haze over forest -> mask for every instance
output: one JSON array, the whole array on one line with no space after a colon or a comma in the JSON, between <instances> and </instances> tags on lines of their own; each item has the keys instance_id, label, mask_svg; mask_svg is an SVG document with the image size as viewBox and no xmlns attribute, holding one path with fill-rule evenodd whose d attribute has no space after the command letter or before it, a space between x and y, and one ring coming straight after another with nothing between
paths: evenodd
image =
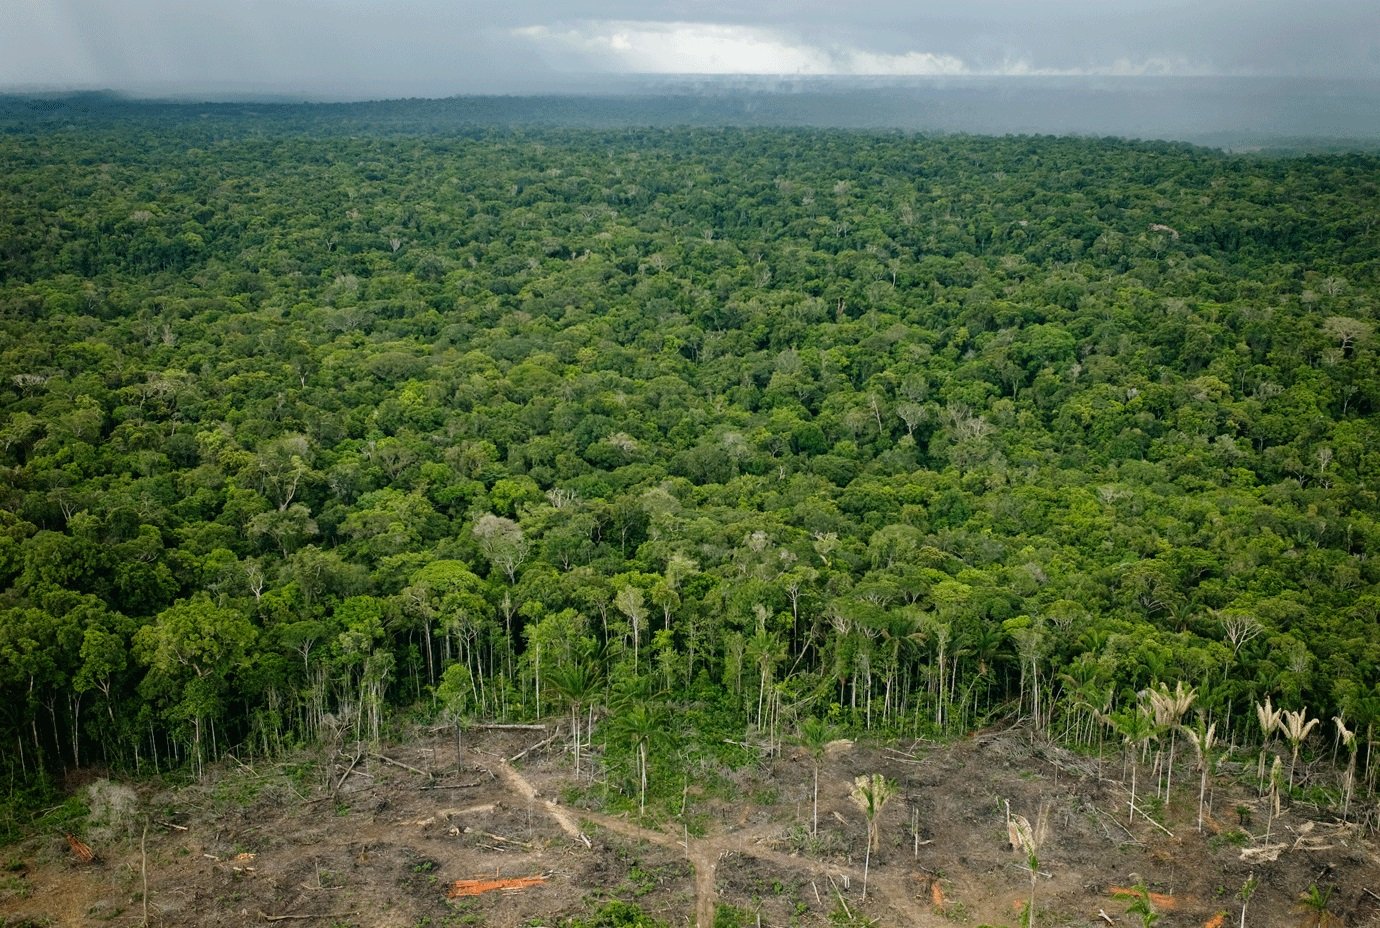
<instances>
[{"instance_id":1,"label":"haze over forest","mask_svg":"<svg viewBox=\"0 0 1380 928\"><path fill-rule=\"evenodd\" d=\"M820 3L655 2L522 0L497 6L418 0L389 4L365 0L254 2L190 8L168 0L15 1L0 8L0 92L22 93L108 90L139 97L214 100L349 101L482 95L580 95L634 100L600 118L606 123L803 125L941 132L1113 135L1247 146L1307 138L1365 144L1380 136L1380 17L1362 0L1299 3L1221 0L1185 5L1148 0L1108 5L1079 0L1033 4L1008 2L833 5ZM565 117L579 123L590 114L574 103ZM665 107L647 106L648 95L665 99Z\"/></svg>"}]
</instances>

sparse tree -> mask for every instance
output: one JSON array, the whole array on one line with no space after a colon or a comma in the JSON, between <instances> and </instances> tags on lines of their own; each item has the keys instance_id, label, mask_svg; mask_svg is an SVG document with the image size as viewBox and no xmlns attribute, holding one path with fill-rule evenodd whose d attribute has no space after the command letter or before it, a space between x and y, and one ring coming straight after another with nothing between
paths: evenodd
<instances>
[{"instance_id":1,"label":"sparse tree","mask_svg":"<svg viewBox=\"0 0 1380 928\"><path fill-rule=\"evenodd\" d=\"M1267 807L1267 826L1264 840L1268 843L1272 830L1273 820L1281 813L1280 787L1283 779L1282 761L1277 755L1272 765L1269 777L1269 789Z\"/></svg>"},{"instance_id":2,"label":"sparse tree","mask_svg":"<svg viewBox=\"0 0 1380 928\"><path fill-rule=\"evenodd\" d=\"M1143 884L1137 884L1132 894L1132 900L1127 909L1127 914L1137 916L1140 920L1142 928L1153 928L1160 918L1160 914L1156 912L1151 900L1148 888Z\"/></svg>"},{"instance_id":3,"label":"sparse tree","mask_svg":"<svg viewBox=\"0 0 1380 928\"><path fill-rule=\"evenodd\" d=\"M1138 704L1106 716L1106 720L1122 738L1131 769L1131 787L1128 814L1128 824L1134 821L1137 777L1138 756L1142 747L1153 733L1153 722L1146 708Z\"/></svg>"},{"instance_id":4,"label":"sparse tree","mask_svg":"<svg viewBox=\"0 0 1380 928\"><path fill-rule=\"evenodd\" d=\"M644 593L640 588L629 585L619 589L615 596L614 604L628 619L632 630L633 652L633 672L637 673L639 658L639 641L647 615Z\"/></svg>"},{"instance_id":5,"label":"sparse tree","mask_svg":"<svg viewBox=\"0 0 1380 928\"><path fill-rule=\"evenodd\" d=\"M1254 878L1253 871L1243 883L1236 895L1240 900L1242 904L1240 923L1240 928L1245 928L1248 903L1258 886L1258 882Z\"/></svg>"},{"instance_id":6,"label":"sparse tree","mask_svg":"<svg viewBox=\"0 0 1380 928\"><path fill-rule=\"evenodd\" d=\"M1145 693L1154 723L1157 743L1165 732L1170 733L1169 759L1162 769L1164 801L1167 809L1169 804L1177 732L1180 721L1197 696L1193 687L1185 688L1182 681L1177 681L1173 693L1169 691L1167 685L1162 683ZM1162 749L1157 747L1156 762L1158 766L1162 756Z\"/></svg>"},{"instance_id":7,"label":"sparse tree","mask_svg":"<svg viewBox=\"0 0 1380 928\"><path fill-rule=\"evenodd\" d=\"M1323 325L1324 333L1337 341L1340 351L1345 353L1353 348L1357 342L1367 340L1373 331L1371 324L1365 321L1346 316L1334 315L1324 320Z\"/></svg>"},{"instance_id":8,"label":"sparse tree","mask_svg":"<svg viewBox=\"0 0 1380 928\"><path fill-rule=\"evenodd\" d=\"M1335 885L1322 890L1315 884L1311 884L1309 888L1298 895L1295 911L1301 915L1300 928L1332 928L1341 924L1341 919L1329 910L1330 899L1335 889Z\"/></svg>"},{"instance_id":9,"label":"sparse tree","mask_svg":"<svg viewBox=\"0 0 1380 928\"><path fill-rule=\"evenodd\" d=\"M1274 733L1280 728L1283 712L1272 708L1271 699L1267 694L1265 703L1256 705L1257 720L1262 734L1262 742L1258 761L1257 778L1262 793L1265 783L1265 757Z\"/></svg>"},{"instance_id":10,"label":"sparse tree","mask_svg":"<svg viewBox=\"0 0 1380 928\"><path fill-rule=\"evenodd\" d=\"M1357 761L1358 745L1355 731L1347 729L1344 719L1340 716L1332 718L1337 730L1337 737L1341 744L1348 751L1348 761L1343 780L1343 821L1347 818L1354 790Z\"/></svg>"},{"instance_id":11,"label":"sparse tree","mask_svg":"<svg viewBox=\"0 0 1380 928\"><path fill-rule=\"evenodd\" d=\"M1320 720L1316 718L1310 720L1306 719L1307 708L1296 711L1284 711L1280 729L1291 746L1291 762L1288 781L1289 787L1293 786L1295 769L1301 745L1308 737L1312 730L1320 724Z\"/></svg>"},{"instance_id":12,"label":"sparse tree","mask_svg":"<svg viewBox=\"0 0 1380 928\"><path fill-rule=\"evenodd\" d=\"M1010 812L1010 803L1006 800L1005 805L1007 821L1008 840L1012 848L1024 853L1029 871L1031 885L1026 914L1026 928L1034 928L1036 908L1036 894L1039 872L1039 862L1038 853L1048 834L1047 807L1042 805L1033 826L1026 817Z\"/></svg>"},{"instance_id":13,"label":"sparse tree","mask_svg":"<svg viewBox=\"0 0 1380 928\"><path fill-rule=\"evenodd\" d=\"M799 743L809 751L812 760L813 776L811 837L817 836L818 807L818 787L820 766L824 758L827 746L834 738L835 730L827 721L811 716L802 721L798 737Z\"/></svg>"},{"instance_id":14,"label":"sparse tree","mask_svg":"<svg viewBox=\"0 0 1380 928\"><path fill-rule=\"evenodd\" d=\"M867 848L865 858L863 900L866 900L867 884L871 852L880 846L880 814L883 808L896 791L896 785L881 774L856 777L850 797L864 814L867 826Z\"/></svg>"},{"instance_id":15,"label":"sparse tree","mask_svg":"<svg viewBox=\"0 0 1380 928\"><path fill-rule=\"evenodd\" d=\"M1237 659L1242 648L1248 643L1260 635L1263 629L1259 621L1252 616L1242 613L1226 613L1221 616L1221 620L1225 634L1232 647L1232 656L1233 662Z\"/></svg>"},{"instance_id":16,"label":"sparse tree","mask_svg":"<svg viewBox=\"0 0 1380 928\"><path fill-rule=\"evenodd\" d=\"M1215 722L1204 727L1201 715L1196 728L1184 728L1184 732L1195 752L1197 761L1196 767L1200 773L1200 791L1198 809L1198 832L1202 832L1207 779L1212 767L1214 751L1217 743Z\"/></svg>"},{"instance_id":17,"label":"sparse tree","mask_svg":"<svg viewBox=\"0 0 1380 928\"><path fill-rule=\"evenodd\" d=\"M581 753L581 731L583 711L595 697L598 685L598 671L594 664L581 660L576 660L548 672L547 683L566 703L570 712L575 772L577 779L580 773Z\"/></svg>"}]
</instances>

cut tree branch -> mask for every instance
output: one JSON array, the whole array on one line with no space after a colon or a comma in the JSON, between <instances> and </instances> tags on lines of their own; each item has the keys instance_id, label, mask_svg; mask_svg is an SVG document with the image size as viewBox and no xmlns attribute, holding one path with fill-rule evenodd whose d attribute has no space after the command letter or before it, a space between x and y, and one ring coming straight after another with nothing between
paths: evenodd
<instances>
[{"instance_id":1,"label":"cut tree branch","mask_svg":"<svg viewBox=\"0 0 1380 928\"><path fill-rule=\"evenodd\" d=\"M509 763L514 763L520 760L527 755L544 747L555 741L559 734L559 730L556 733L545 739L529 747L508 759Z\"/></svg>"},{"instance_id":2,"label":"cut tree branch","mask_svg":"<svg viewBox=\"0 0 1380 928\"><path fill-rule=\"evenodd\" d=\"M386 763L415 773L430 779L433 775L422 770L380 754L371 752L371 756L376 758Z\"/></svg>"},{"instance_id":3,"label":"cut tree branch","mask_svg":"<svg viewBox=\"0 0 1380 928\"><path fill-rule=\"evenodd\" d=\"M354 916L359 914L359 911L312 914L290 915L270 915L260 910L259 914L264 920L272 922L291 920L301 920L325 918L337 918Z\"/></svg>"},{"instance_id":4,"label":"cut tree branch","mask_svg":"<svg viewBox=\"0 0 1380 928\"><path fill-rule=\"evenodd\" d=\"M475 729L489 731L545 731L547 727L545 724L503 724L493 723L471 726Z\"/></svg>"}]
</instances>

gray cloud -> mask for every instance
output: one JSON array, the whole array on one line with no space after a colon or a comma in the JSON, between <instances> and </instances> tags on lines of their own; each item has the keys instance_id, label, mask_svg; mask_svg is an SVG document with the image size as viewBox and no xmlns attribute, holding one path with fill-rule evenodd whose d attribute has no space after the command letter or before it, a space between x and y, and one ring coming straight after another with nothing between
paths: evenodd
<instances>
[{"instance_id":1,"label":"gray cloud","mask_svg":"<svg viewBox=\"0 0 1380 928\"><path fill-rule=\"evenodd\" d=\"M108 87L148 91L272 90L326 97L398 96L561 89L573 73L706 70L802 73L1174 73L1257 74L1380 80L1380 20L1372 0L1010 0L877 0L845 4L832 0L735 0L513 0L499 4L468 0L7 0L0 4L0 86Z\"/></svg>"}]
</instances>

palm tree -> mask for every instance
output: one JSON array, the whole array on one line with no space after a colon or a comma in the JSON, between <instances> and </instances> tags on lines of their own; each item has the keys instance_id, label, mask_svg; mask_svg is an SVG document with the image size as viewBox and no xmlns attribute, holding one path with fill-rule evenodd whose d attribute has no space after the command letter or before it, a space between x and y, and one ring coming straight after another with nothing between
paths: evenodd
<instances>
[{"instance_id":1,"label":"palm tree","mask_svg":"<svg viewBox=\"0 0 1380 928\"><path fill-rule=\"evenodd\" d=\"M870 776L860 776L856 778L850 795L855 804L860 808L866 818L868 841L865 859L863 901L866 899L868 872L870 867L870 855L873 849L880 846L880 830L878 820L882 809L896 791L896 785L881 774L874 774Z\"/></svg>"},{"instance_id":2,"label":"palm tree","mask_svg":"<svg viewBox=\"0 0 1380 928\"><path fill-rule=\"evenodd\" d=\"M1160 914L1156 912L1151 901L1148 889L1143 883L1135 887L1133 893L1133 900L1127 908L1127 915L1137 915L1141 921L1143 928L1153 928L1160 918Z\"/></svg>"},{"instance_id":3,"label":"palm tree","mask_svg":"<svg viewBox=\"0 0 1380 928\"><path fill-rule=\"evenodd\" d=\"M1006 809L1008 838L1012 848L1023 851L1026 856L1031 882L1031 892L1026 915L1026 928L1034 928L1036 893L1039 871L1039 863L1038 852L1047 835L1047 807L1042 806L1034 826L1023 816L1011 813L1009 800L1005 804Z\"/></svg>"},{"instance_id":4,"label":"palm tree","mask_svg":"<svg viewBox=\"0 0 1380 928\"><path fill-rule=\"evenodd\" d=\"M1256 706L1257 719L1262 733L1262 742L1259 756L1257 776L1261 793L1264 789L1265 775L1265 756L1274 732L1280 728L1283 712L1272 707L1270 698L1267 694L1265 702Z\"/></svg>"},{"instance_id":5,"label":"palm tree","mask_svg":"<svg viewBox=\"0 0 1380 928\"><path fill-rule=\"evenodd\" d=\"M599 679L598 669L590 662L580 660L559 666L547 672L546 678L548 688L554 691L566 704L570 712L572 732L572 745L575 763L575 772L577 779L580 772L581 746L581 724L582 710L590 705L596 695Z\"/></svg>"},{"instance_id":6,"label":"palm tree","mask_svg":"<svg viewBox=\"0 0 1380 928\"><path fill-rule=\"evenodd\" d=\"M1336 887L1329 887L1326 891L1320 890L1316 884L1311 884L1309 888L1298 896L1295 910L1302 915L1301 928L1332 928L1341 924L1341 919L1328 910L1329 900Z\"/></svg>"},{"instance_id":7,"label":"palm tree","mask_svg":"<svg viewBox=\"0 0 1380 928\"><path fill-rule=\"evenodd\" d=\"M1115 712L1104 718L1122 738L1130 758L1132 780L1128 816L1128 824L1134 821L1137 774L1137 756L1141 747L1153 735L1153 725L1151 717L1145 708L1139 704L1133 707L1128 707L1119 712Z\"/></svg>"},{"instance_id":8,"label":"palm tree","mask_svg":"<svg viewBox=\"0 0 1380 928\"><path fill-rule=\"evenodd\" d=\"M1357 743L1355 730L1347 730L1344 718L1340 716L1333 717L1338 739L1348 752L1348 763L1343 782L1343 820L1345 821L1349 811L1349 807L1354 789L1357 760Z\"/></svg>"},{"instance_id":9,"label":"palm tree","mask_svg":"<svg viewBox=\"0 0 1380 928\"><path fill-rule=\"evenodd\" d=\"M1196 691L1191 687L1185 688L1182 681L1178 681L1172 694L1163 682L1145 693L1154 719L1157 743L1163 732L1169 731L1171 739L1168 761L1164 768L1164 798L1166 810L1169 803L1177 731L1181 720L1196 697ZM1156 758L1158 766L1161 754L1157 747Z\"/></svg>"},{"instance_id":10,"label":"palm tree","mask_svg":"<svg viewBox=\"0 0 1380 928\"><path fill-rule=\"evenodd\" d=\"M811 837L817 836L818 803L818 782L820 766L827 746L834 738L835 730L831 724L824 720L812 716L806 718L801 724L797 741L810 752L813 768L812 822Z\"/></svg>"},{"instance_id":11,"label":"palm tree","mask_svg":"<svg viewBox=\"0 0 1380 928\"><path fill-rule=\"evenodd\" d=\"M1267 806L1268 813L1265 839L1268 844L1272 828L1273 819L1280 814L1280 786L1283 779L1282 768L1282 760L1276 756L1272 765L1269 777L1269 800Z\"/></svg>"},{"instance_id":12,"label":"palm tree","mask_svg":"<svg viewBox=\"0 0 1380 928\"><path fill-rule=\"evenodd\" d=\"M1302 742L1307 739L1313 728L1321 724L1319 719L1306 720L1307 708L1296 711L1283 711L1283 721L1280 726L1281 730L1290 744L1292 749L1291 761L1288 784L1292 788L1296 763Z\"/></svg>"},{"instance_id":13,"label":"palm tree","mask_svg":"<svg viewBox=\"0 0 1380 928\"><path fill-rule=\"evenodd\" d=\"M614 719L614 726L620 734L631 742L637 761L637 774L639 785L639 815L645 815L645 805L649 776L649 753L652 742L665 737L662 715L658 708L644 700L631 705Z\"/></svg>"},{"instance_id":14,"label":"palm tree","mask_svg":"<svg viewBox=\"0 0 1380 928\"><path fill-rule=\"evenodd\" d=\"M454 723L457 774L463 770L463 735L469 721L469 698L472 691L472 682L468 666L456 662L445 669L436 693L442 699L445 716Z\"/></svg>"},{"instance_id":15,"label":"palm tree","mask_svg":"<svg viewBox=\"0 0 1380 928\"><path fill-rule=\"evenodd\" d=\"M1066 670L1058 675L1067 702L1065 735L1072 729L1074 743L1092 745L1095 732L1096 712L1104 712L1109 708L1110 694L1102 688L1102 668L1090 655L1086 654L1067 666Z\"/></svg>"},{"instance_id":16,"label":"palm tree","mask_svg":"<svg viewBox=\"0 0 1380 928\"><path fill-rule=\"evenodd\" d=\"M1259 885L1252 872L1245 881L1236 895L1242 901L1242 906L1240 924L1240 928L1245 928L1247 907L1250 899Z\"/></svg>"},{"instance_id":17,"label":"palm tree","mask_svg":"<svg viewBox=\"0 0 1380 928\"><path fill-rule=\"evenodd\" d=\"M977 660L977 676L987 682L987 694L990 699L991 682L995 677L995 663L1006 637L1006 632L999 622L979 622L969 632L969 645L972 656Z\"/></svg>"},{"instance_id":18,"label":"palm tree","mask_svg":"<svg viewBox=\"0 0 1380 928\"><path fill-rule=\"evenodd\" d=\"M933 643L936 656L935 663L931 665L931 678L934 682L935 708L934 722L937 730L943 731L947 718L948 702L952 701L952 693L947 693L945 688L949 672L948 663L953 635L952 623L941 620L929 613L916 614L911 624L913 629L905 638L918 645Z\"/></svg>"},{"instance_id":19,"label":"palm tree","mask_svg":"<svg viewBox=\"0 0 1380 928\"><path fill-rule=\"evenodd\" d=\"M1198 811L1198 831L1202 833L1203 823L1203 813L1207 778L1211 768L1213 751L1216 745L1215 722L1204 728L1201 714L1196 728L1184 728L1185 735L1194 749L1197 759L1197 768L1200 773L1200 791Z\"/></svg>"}]
</instances>

